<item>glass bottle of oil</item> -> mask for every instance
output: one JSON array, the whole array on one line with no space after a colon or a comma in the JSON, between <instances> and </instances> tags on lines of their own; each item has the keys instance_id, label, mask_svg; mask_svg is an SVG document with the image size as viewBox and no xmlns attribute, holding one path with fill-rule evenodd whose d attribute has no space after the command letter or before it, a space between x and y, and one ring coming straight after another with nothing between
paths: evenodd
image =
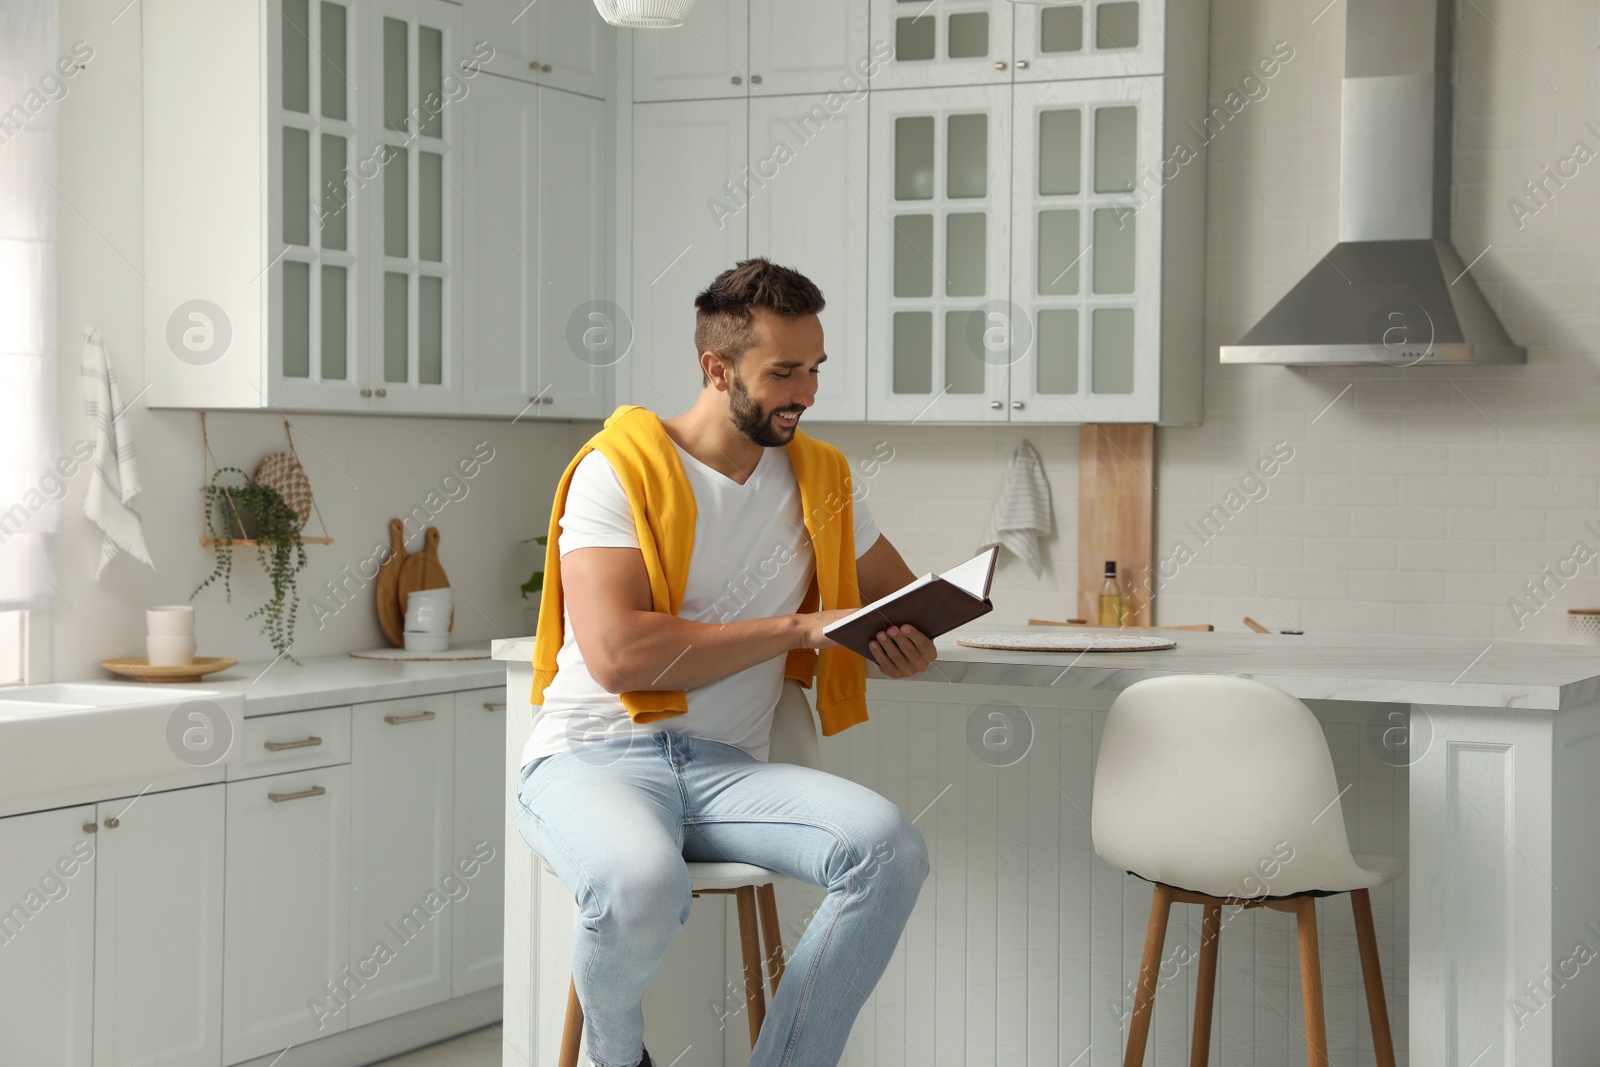
<instances>
[{"instance_id":1,"label":"glass bottle of oil","mask_svg":"<svg viewBox=\"0 0 1600 1067\"><path fill-rule=\"evenodd\" d=\"M1105 580L1099 595L1098 625L1102 627L1120 628L1123 623L1123 596L1117 577L1115 561L1107 561L1105 565Z\"/></svg>"}]
</instances>

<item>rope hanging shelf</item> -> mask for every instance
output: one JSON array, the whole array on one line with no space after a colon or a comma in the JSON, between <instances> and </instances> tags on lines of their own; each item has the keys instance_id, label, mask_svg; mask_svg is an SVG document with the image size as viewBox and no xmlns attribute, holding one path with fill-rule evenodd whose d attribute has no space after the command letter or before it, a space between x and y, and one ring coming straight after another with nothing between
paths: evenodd
<instances>
[{"instance_id":1,"label":"rope hanging shelf","mask_svg":"<svg viewBox=\"0 0 1600 1067\"><path fill-rule=\"evenodd\" d=\"M333 543L295 449L290 422L286 418L284 426L288 447L287 452L273 453L262 459L251 481L274 488L300 517L300 529L304 530L313 514L322 531L322 536L300 536L300 543L325 545ZM209 500L203 499L202 504L200 545L205 546L227 545L237 547L259 546L261 542L253 538L214 537L210 531ZM211 449L207 430L206 413L202 410L200 417L203 451L203 484L208 487L222 468ZM232 514L232 520L242 531L245 527L242 516L228 488L219 486L219 490Z\"/></svg>"}]
</instances>

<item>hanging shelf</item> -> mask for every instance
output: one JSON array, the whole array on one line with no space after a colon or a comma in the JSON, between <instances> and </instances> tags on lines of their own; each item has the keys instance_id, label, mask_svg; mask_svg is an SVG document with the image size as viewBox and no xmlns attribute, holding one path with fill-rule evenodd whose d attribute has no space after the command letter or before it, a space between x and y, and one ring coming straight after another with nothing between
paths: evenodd
<instances>
[{"instance_id":1,"label":"hanging shelf","mask_svg":"<svg viewBox=\"0 0 1600 1067\"><path fill-rule=\"evenodd\" d=\"M277 488L285 500L300 516L303 530L313 514L322 530L322 537L300 536L301 544L332 545L333 539L328 532L295 449L290 422L286 418L284 426L289 451L269 455L258 466L252 481ZM202 534L199 541L202 546L228 545L235 547L252 547L262 544L257 539L215 537L210 534L209 501L202 501ZM222 469L211 449L207 431L206 414L203 410L200 414L203 450L203 484L209 486L216 473ZM243 528L243 521L228 489L220 487L236 522ZM269 480L264 479L262 471L267 471Z\"/></svg>"}]
</instances>

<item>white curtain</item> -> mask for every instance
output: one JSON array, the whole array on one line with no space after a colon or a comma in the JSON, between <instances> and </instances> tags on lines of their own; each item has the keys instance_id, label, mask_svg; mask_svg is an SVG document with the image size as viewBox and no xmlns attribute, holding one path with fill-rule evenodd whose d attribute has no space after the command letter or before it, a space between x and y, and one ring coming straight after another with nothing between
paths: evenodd
<instances>
[{"instance_id":1,"label":"white curtain","mask_svg":"<svg viewBox=\"0 0 1600 1067\"><path fill-rule=\"evenodd\" d=\"M47 608L55 580L51 539L59 524L60 501L77 466L58 453L55 411L55 180L57 102L62 89L58 69L56 0L0 0L0 611Z\"/></svg>"}]
</instances>

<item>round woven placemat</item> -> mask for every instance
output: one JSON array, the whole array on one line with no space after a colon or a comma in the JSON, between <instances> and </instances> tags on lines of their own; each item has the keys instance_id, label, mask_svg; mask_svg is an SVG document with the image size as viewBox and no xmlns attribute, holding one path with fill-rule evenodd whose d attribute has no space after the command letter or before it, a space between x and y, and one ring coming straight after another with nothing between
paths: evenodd
<instances>
[{"instance_id":1,"label":"round woven placemat","mask_svg":"<svg viewBox=\"0 0 1600 1067\"><path fill-rule=\"evenodd\" d=\"M1118 632L1100 632L1078 633L1059 631L1030 631L1026 632L974 634L958 637L957 644L967 647L1002 650L1029 651L1090 652L1126 652L1163 650L1175 647L1178 642L1169 638Z\"/></svg>"},{"instance_id":2,"label":"round woven placemat","mask_svg":"<svg viewBox=\"0 0 1600 1067\"><path fill-rule=\"evenodd\" d=\"M350 657L367 659L398 661L416 660L423 661L444 661L481 660L490 658L490 650L486 647L470 647L452 648L438 652L409 651L403 648L386 647L377 649L349 652Z\"/></svg>"}]
</instances>

